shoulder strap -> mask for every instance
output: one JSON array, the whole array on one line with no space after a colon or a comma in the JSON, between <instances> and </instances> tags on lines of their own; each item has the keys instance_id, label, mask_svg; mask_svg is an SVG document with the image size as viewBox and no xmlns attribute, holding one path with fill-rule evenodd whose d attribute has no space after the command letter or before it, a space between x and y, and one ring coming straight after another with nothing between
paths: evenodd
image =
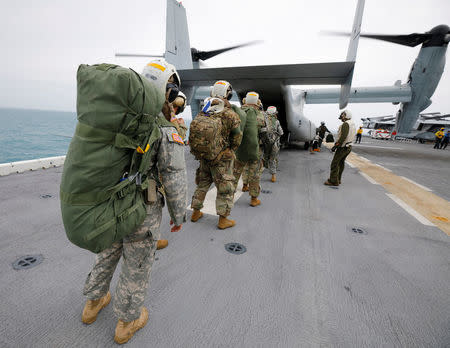
<instances>
[{"instance_id":1,"label":"shoulder strap","mask_svg":"<svg viewBox=\"0 0 450 348\"><path fill-rule=\"evenodd\" d=\"M176 128L175 125L168 121L167 120L164 116L158 116L156 119L156 124L160 127L171 127Z\"/></svg>"}]
</instances>

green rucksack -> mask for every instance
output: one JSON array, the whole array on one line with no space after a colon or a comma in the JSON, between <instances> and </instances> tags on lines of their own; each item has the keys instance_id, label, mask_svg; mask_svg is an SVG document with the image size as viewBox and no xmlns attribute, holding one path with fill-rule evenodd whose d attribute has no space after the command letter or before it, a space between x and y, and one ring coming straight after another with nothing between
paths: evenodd
<instances>
[{"instance_id":1,"label":"green rucksack","mask_svg":"<svg viewBox=\"0 0 450 348\"><path fill-rule=\"evenodd\" d=\"M189 130L189 138L190 152L194 155L197 160L214 160L224 148L225 144L222 134L222 121L220 114L208 115L202 112L200 112L191 122Z\"/></svg>"},{"instance_id":2,"label":"green rucksack","mask_svg":"<svg viewBox=\"0 0 450 348\"><path fill-rule=\"evenodd\" d=\"M65 160L60 189L61 211L66 234L70 241L80 247L98 253L137 229L146 217L146 208L143 191L147 188L150 179L157 180L157 174L149 172L150 159L153 149L153 143L161 137L156 117L162 108L165 98L162 92L144 78L132 70L109 64L92 65L80 65L77 74L77 113L78 123Z\"/></svg>"},{"instance_id":3,"label":"green rucksack","mask_svg":"<svg viewBox=\"0 0 450 348\"><path fill-rule=\"evenodd\" d=\"M276 134L277 129L276 118L270 116L265 113L264 113L266 124L266 128L267 130L263 139L263 142L269 145L272 145L277 141L278 137L277 132Z\"/></svg>"},{"instance_id":4,"label":"green rucksack","mask_svg":"<svg viewBox=\"0 0 450 348\"><path fill-rule=\"evenodd\" d=\"M245 125L243 131L243 136L242 141L236 152L236 156L239 161L244 162L250 161L254 161L259 159L259 148L258 125L258 112L252 107L245 106L241 109L246 113L246 120Z\"/></svg>"}]
</instances>

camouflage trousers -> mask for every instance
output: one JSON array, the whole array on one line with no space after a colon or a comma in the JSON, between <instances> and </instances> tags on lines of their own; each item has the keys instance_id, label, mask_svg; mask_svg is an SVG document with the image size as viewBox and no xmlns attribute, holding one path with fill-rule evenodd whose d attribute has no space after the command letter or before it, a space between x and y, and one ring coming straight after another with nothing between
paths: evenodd
<instances>
[{"instance_id":1,"label":"camouflage trousers","mask_svg":"<svg viewBox=\"0 0 450 348\"><path fill-rule=\"evenodd\" d=\"M264 161L266 168L268 168L270 172L270 174L276 174L278 166L278 156L280 148L278 142L276 142L272 144L268 144L265 148L264 157Z\"/></svg>"},{"instance_id":2,"label":"camouflage trousers","mask_svg":"<svg viewBox=\"0 0 450 348\"><path fill-rule=\"evenodd\" d=\"M249 172L249 168L247 164L246 164L243 169L242 173L242 177L243 183L244 184L248 185Z\"/></svg>"},{"instance_id":3,"label":"camouflage trousers","mask_svg":"<svg viewBox=\"0 0 450 348\"><path fill-rule=\"evenodd\" d=\"M201 210L207 193L212 183L214 183L217 189L216 204L216 209L217 215L224 216L229 216L233 206L234 186L233 166L234 160L223 160L217 163L202 160L198 169L197 169L195 182L197 186L193 196L191 205L192 209L196 209Z\"/></svg>"},{"instance_id":4,"label":"camouflage trousers","mask_svg":"<svg viewBox=\"0 0 450 348\"><path fill-rule=\"evenodd\" d=\"M261 167L262 165L260 160L251 161L243 162L236 160L234 164L234 190L236 190L239 180L246 166L248 167L248 176L249 192L250 196L254 197L258 197L260 192L260 187Z\"/></svg>"},{"instance_id":5,"label":"camouflage trousers","mask_svg":"<svg viewBox=\"0 0 450 348\"><path fill-rule=\"evenodd\" d=\"M160 226L162 214L162 205L159 200L155 203L147 206L147 216L142 225L134 232L129 234L120 241L116 242L109 248L97 254L92 271L88 275L85 284L83 293L88 299L93 300L98 299L106 295L109 289L111 280L119 260L123 255L123 262L118 282L115 293L113 310L116 316L127 323L138 318L146 297L150 274L155 255L157 239L160 239Z\"/></svg>"}]
</instances>

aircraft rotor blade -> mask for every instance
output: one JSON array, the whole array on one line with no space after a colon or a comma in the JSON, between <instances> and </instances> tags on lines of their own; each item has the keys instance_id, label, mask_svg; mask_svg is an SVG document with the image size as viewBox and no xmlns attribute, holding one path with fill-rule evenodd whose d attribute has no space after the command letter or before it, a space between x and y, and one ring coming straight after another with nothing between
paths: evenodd
<instances>
[{"instance_id":1,"label":"aircraft rotor blade","mask_svg":"<svg viewBox=\"0 0 450 348\"><path fill-rule=\"evenodd\" d=\"M263 42L259 40L255 41L253 41L246 43L238 45L220 49L209 51L201 51L193 50L192 57L194 62L195 61L202 60L204 61L222 53L235 49L253 45L256 44Z\"/></svg>"},{"instance_id":2,"label":"aircraft rotor blade","mask_svg":"<svg viewBox=\"0 0 450 348\"><path fill-rule=\"evenodd\" d=\"M360 37L368 38L373 39L390 42L393 43L413 47L423 43L425 41L432 38L432 34L424 33L425 34L417 33L413 33L408 35L395 35L373 34L361 34ZM327 35L340 36L351 36L351 33L338 32L328 31L323 33Z\"/></svg>"}]
</instances>

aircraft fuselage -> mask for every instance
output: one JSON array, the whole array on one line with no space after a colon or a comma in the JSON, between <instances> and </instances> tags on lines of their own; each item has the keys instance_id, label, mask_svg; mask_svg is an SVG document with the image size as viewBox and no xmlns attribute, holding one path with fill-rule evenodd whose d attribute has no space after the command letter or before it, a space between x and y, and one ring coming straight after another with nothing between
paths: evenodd
<instances>
[{"instance_id":1,"label":"aircraft fuselage","mask_svg":"<svg viewBox=\"0 0 450 348\"><path fill-rule=\"evenodd\" d=\"M293 89L291 86L283 86L283 94L285 105L286 125L289 136L288 140L291 142L295 141L302 142L309 142L315 137L316 131L316 125L312 122L304 115L303 108L305 100L303 93L303 91Z\"/></svg>"},{"instance_id":2,"label":"aircraft fuselage","mask_svg":"<svg viewBox=\"0 0 450 348\"><path fill-rule=\"evenodd\" d=\"M445 65L447 45L439 47L434 46L430 47L422 47L411 69L408 79L408 83L411 87L412 95L411 101L407 103L402 103L397 114L397 135L406 134L410 132L419 117L419 113L426 109L432 103L430 99L434 93L440 81Z\"/></svg>"}]
</instances>

